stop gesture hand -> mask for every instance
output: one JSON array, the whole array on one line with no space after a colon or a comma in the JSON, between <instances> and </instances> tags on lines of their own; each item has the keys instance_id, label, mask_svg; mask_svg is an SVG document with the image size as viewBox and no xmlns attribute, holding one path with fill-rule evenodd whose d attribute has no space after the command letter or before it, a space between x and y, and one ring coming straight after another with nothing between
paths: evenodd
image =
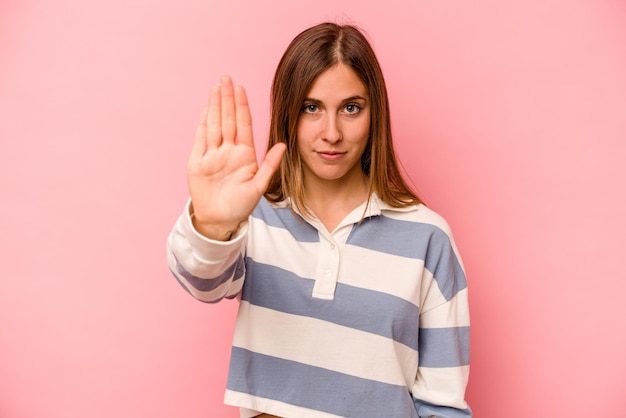
<instances>
[{"instance_id":1,"label":"stop gesture hand","mask_svg":"<svg viewBox=\"0 0 626 418\"><path fill-rule=\"evenodd\" d=\"M241 86L233 86L232 80L224 75L219 84L212 88L208 107L203 111L187 166L187 177L194 215L193 224L197 231L209 238L219 240L228 240L239 224L247 219L266 190L272 175L277 169L285 149L285 144L277 144L269 150L263 162L258 166L254 147L251 117L245 89Z\"/></svg>"}]
</instances>

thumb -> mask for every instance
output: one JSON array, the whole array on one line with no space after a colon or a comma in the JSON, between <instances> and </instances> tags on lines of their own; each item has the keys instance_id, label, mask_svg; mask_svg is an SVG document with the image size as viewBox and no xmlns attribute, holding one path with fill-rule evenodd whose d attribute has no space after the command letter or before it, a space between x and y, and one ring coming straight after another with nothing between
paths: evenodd
<instances>
[{"instance_id":1,"label":"thumb","mask_svg":"<svg viewBox=\"0 0 626 418\"><path fill-rule=\"evenodd\" d=\"M267 153L258 170L254 177L254 181L259 189L259 190L266 191L272 176L275 173L279 166L283 155L286 149L286 144L282 143L277 143Z\"/></svg>"}]
</instances>

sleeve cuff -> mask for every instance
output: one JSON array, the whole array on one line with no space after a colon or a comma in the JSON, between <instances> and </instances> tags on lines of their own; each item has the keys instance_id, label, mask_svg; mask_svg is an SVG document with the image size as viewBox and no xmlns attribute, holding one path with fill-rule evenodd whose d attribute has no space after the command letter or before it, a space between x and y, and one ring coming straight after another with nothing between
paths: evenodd
<instances>
[{"instance_id":1,"label":"sleeve cuff","mask_svg":"<svg viewBox=\"0 0 626 418\"><path fill-rule=\"evenodd\" d=\"M194 227L192 222L191 203L191 199L189 199L182 215L179 220L179 227L184 236L186 236L192 247L202 256L206 253L210 254L210 258L221 258L220 255L224 256L231 253L235 247L240 248L247 235L248 225L248 221L242 222L234 233L229 241L221 241L208 238L199 233Z\"/></svg>"}]
</instances>

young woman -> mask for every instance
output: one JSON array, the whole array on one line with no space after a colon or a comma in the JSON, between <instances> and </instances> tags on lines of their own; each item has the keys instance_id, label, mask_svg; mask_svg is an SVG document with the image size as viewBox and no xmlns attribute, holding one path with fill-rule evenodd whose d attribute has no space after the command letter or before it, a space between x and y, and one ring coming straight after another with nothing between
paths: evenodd
<instances>
[{"instance_id":1,"label":"young woman","mask_svg":"<svg viewBox=\"0 0 626 418\"><path fill-rule=\"evenodd\" d=\"M469 322L466 278L447 224L442 218L421 203L402 178L393 150L387 94L381 69L369 43L356 27L324 23L305 30L292 41L278 65L271 92L272 111L268 150L263 162L257 166L252 136L251 118L244 89L225 77L212 89L208 108L203 112L187 167L190 201L168 238L168 263L175 277L197 299L208 302L237 298L240 302L224 402L241 408L241 416L316 417L471 417L471 412L464 398L469 370Z\"/></svg>"}]
</instances>

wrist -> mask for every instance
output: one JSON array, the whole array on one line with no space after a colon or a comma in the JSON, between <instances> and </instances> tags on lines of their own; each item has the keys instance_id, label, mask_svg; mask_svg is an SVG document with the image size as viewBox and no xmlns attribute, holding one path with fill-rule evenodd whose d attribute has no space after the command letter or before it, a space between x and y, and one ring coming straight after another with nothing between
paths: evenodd
<instances>
[{"instance_id":1,"label":"wrist","mask_svg":"<svg viewBox=\"0 0 626 418\"><path fill-rule=\"evenodd\" d=\"M221 241L229 241L237 232L241 223L229 226L209 224L205 224L197 221L192 214L192 224L194 228L198 233L207 238L212 240Z\"/></svg>"},{"instance_id":2,"label":"wrist","mask_svg":"<svg viewBox=\"0 0 626 418\"><path fill-rule=\"evenodd\" d=\"M194 209L192 204L189 204L189 214L193 229L198 233L208 239L219 241L229 241L237 232L242 222L230 223L221 223L207 222L200 219L195 215Z\"/></svg>"}]
</instances>

